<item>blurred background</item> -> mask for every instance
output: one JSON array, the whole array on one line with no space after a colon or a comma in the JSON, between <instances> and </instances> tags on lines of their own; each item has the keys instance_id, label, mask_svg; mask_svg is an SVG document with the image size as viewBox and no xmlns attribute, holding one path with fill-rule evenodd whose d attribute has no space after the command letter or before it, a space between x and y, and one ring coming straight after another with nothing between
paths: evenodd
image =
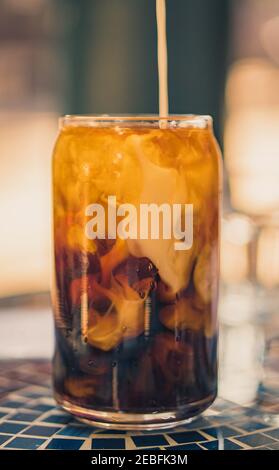
<instances>
[{"instance_id":1,"label":"blurred background","mask_svg":"<svg viewBox=\"0 0 279 470\"><path fill-rule=\"evenodd\" d=\"M51 153L57 133L57 117L66 113L158 113L158 97L155 0L0 0L0 214L1 218L0 249L1 270L0 279L0 357L49 357L52 352L52 329L49 297L50 271L51 197ZM220 393L226 398L245 403L256 398L268 407L274 406L267 392L278 393L275 383L278 377L279 331L278 325L279 291L279 0L167 0L167 27L168 31L170 112L210 114L214 117L215 132L223 150L225 165L225 182L221 272L222 282L220 305L221 334L220 347ZM236 382L231 383L232 371Z\"/></svg>"}]
</instances>

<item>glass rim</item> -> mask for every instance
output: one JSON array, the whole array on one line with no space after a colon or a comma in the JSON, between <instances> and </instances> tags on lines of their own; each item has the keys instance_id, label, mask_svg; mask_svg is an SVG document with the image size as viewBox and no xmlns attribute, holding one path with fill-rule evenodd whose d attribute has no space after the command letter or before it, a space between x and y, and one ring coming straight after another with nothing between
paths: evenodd
<instances>
[{"instance_id":1,"label":"glass rim","mask_svg":"<svg viewBox=\"0 0 279 470\"><path fill-rule=\"evenodd\" d=\"M167 116L161 116L154 114L119 114L115 115L105 114L67 114L59 118L59 127L62 128L70 126L77 127L100 127L116 125L126 126L147 126L164 128L164 123L168 123L167 128L180 127L187 127L203 129L211 128L213 121L212 117L209 115L183 114L171 114Z\"/></svg>"}]
</instances>

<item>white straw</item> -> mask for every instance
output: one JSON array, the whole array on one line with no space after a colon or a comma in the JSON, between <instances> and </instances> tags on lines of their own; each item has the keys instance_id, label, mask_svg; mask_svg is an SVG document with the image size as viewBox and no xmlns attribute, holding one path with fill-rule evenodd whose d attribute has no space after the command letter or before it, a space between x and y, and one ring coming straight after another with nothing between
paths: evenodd
<instances>
[{"instance_id":1,"label":"white straw","mask_svg":"<svg viewBox=\"0 0 279 470\"><path fill-rule=\"evenodd\" d=\"M166 23L166 9L165 0L156 0L156 7L157 27L158 49L158 67L159 89L159 113L160 117L168 117L168 69L167 46Z\"/></svg>"}]
</instances>

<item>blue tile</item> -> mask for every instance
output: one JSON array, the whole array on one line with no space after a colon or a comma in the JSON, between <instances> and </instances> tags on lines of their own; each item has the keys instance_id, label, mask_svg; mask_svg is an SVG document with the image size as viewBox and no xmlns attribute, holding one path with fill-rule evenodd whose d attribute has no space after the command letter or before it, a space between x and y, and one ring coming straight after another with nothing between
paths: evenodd
<instances>
[{"instance_id":1,"label":"blue tile","mask_svg":"<svg viewBox=\"0 0 279 470\"><path fill-rule=\"evenodd\" d=\"M269 431L267 431L264 433L271 437L277 440L279 440L279 428L275 429Z\"/></svg>"},{"instance_id":2,"label":"blue tile","mask_svg":"<svg viewBox=\"0 0 279 470\"><path fill-rule=\"evenodd\" d=\"M212 406L213 409L217 411L222 411L234 408L236 408L236 404L230 401L222 399L223 398L217 398Z\"/></svg>"},{"instance_id":3,"label":"blue tile","mask_svg":"<svg viewBox=\"0 0 279 470\"><path fill-rule=\"evenodd\" d=\"M127 434L127 431L123 430L102 430L95 428L94 432L95 431L98 431L98 434L104 434L123 435ZM150 431L149 432L150 434Z\"/></svg>"},{"instance_id":4,"label":"blue tile","mask_svg":"<svg viewBox=\"0 0 279 470\"><path fill-rule=\"evenodd\" d=\"M224 439L224 441L214 440L215 441L205 442L201 443L201 444L205 449L210 450L224 450L222 449L229 450L239 450L244 448L228 439Z\"/></svg>"},{"instance_id":5,"label":"blue tile","mask_svg":"<svg viewBox=\"0 0 279 470\"><path fill-rule=\"evenodd\" d=\"M90 427L71 425L69 425L65 427L58 432L58 435L68 436L77 437L88 437L93 433L93 429Z\"/></svg>"},{"instance_id":6,"label":"blue tile","mask_svg":"<svg viewBox=\"0 0 279 470\"><path fill-rule=\"evenodd\" d=\"M224 439L224 449L227 450L237 450L242 449L242 447L229 439Z\"/></svg>"},{"instance_id":7,"label":"blue tile","mask_svg":"<svg viewBox=\"0 0 279 470\"><path fill-rule=\"evenodd\" d=\"M45 440L43 439L28 438L22 437L16 437L11 441L4 446L5 448L29 450L35 450L45 442Z\"/></svg>"},{"instance_id":8,"label":"blue tile","mask_svg":"<svg viewBox=\"0 0 279 470\"><path fill-rule=\"evenodd\" d=\"M265 422L265 415L262 413L256 408L248 408L245 410L245 414L248 418L252 418L251 417L258 420L258 421Z\"/></svg>"},{"instance_id":9,"label":"blue tile","mask_svg":"<svg viewBox=\"0 0 279 470\"><path fill-rule=\"evenodd\" d=\"M254 416L254 415L259 413L259 410L255 407L246 407L243 411L246 416Z\"/></svg>"},{"instance_id":10,"label":"blue tile","mask_svg":"<svg viewBox=\"0 0 279 470\"><path fill-rule=\"evenodd\" d=\"M40 436L45 437L49 437L51 436L61 429L60 427L48 426L38 425L34 425L25 430L23 434L25 435Z\"/></svg>"},{"instance_id":11,"label":"blue tile","mask_svg":"<svg viewBox=\"0 0 279 470\"><path fill-rule=\"evenodd\" d=\"M11 416L10 415L10 420L16 421L31 422L37 419L38 418L38 414L34 414L22 412L20 412L15 414Z\"/></svg>"},{"instance_id":12,"label":"blue tile","mask_svg":"<svg viewBox=\"0 0 279 470\"><path fill-rule=\"evenodd\" d=\"M44 412L49 411L55 408L54 405L43 404L42 402L42 404L38 404L29 406L29 408L33 410L38 411Z\"/></svg>"},{"instance_id":13,"label":"blue tile","mask_svg":"<svg viewBox=\"0 0 279 470\"><path fill-rule=\"evenodd\" d=\"M268 427L268 425L259 422L253 421L248 421L246 422L242 422L234 423L232 424L238 428L239 428L248 433L251 432L260 430L264 429Z\"/></svg>"},{"instance_id":14,"label":"blue tile","mask_svg":"<svg viewBox=\"0 0 279 470\"><path fill-rule=\"evenodd\" d=\"M17 408L24 407L25 402L12 400L5 400L7 401L0 402L0 406L2 407L11 408Z\"/></svg>"},{"instance_id":15,"label":"blue tile","mask_svg":"<svg viewBox=\"0 0 279 470\"><path fill-rule=\"evenodd\" d=\"M160 432L162 434L167 434L170 430L170 428L168 427L166 428L160 428L160 430L156 432ZM181 432L183 430L180 425L179 427L177 427L171 428L172 432ZM141 430L141 435L151 435L152 433L152 431L148 430Z\"/></svg>"},{"instance_id":16,"label":"blue tile","mask_svg":"<svg viewBox=\"0 0 279 470\"><path fill-rule=\"evenodd\" d=\"M208 450L218 450L219 448L219 441L217 440L213 440L215 441L205 442L207 443L202 443L201 445Z\"/></svg>"},{"instance_id":17,"label":"blue tile","mask_svg":"<svg viewBox=\"0 0 279 470\"><path fill-rule=\"evenodd\" d=\"M48 418L43 419L43 422L47 422L61 424L66 424L73 419L72 418L70 415L63 414L63 415L58 414L54 415L54 414L47 417Z\"/></svg>"},{"instance_id":18,"label":"blue tile","mask_svg":"<svg viewBox=\"0 0 279 470\"><path fill-rule=\"evenodd\" d=\"M117 438L95 438L93 439L92 440L92 447L90 447L94 450L111 449L125 449L125 439Z\"/></svg>"},{"instance_id":19,"label":"blue tile","mask_svg":"<svg viewBox=\"0 0 279 470\"><path fill-rule=\"evenodd\" d=\"M270 437L260 433L255 433L245 436L237 437L237 441L239 441L251 447L257 447L262 445L266 445L274 443L274 440L270 438Z\"/></svg>"},{"instance_id":20,"label":"blue tile","mask_svg":"<svg viewBox=\"0 0 279 470\"><path fill-rule=\"evenodd\" d=\"M180 444L183 443L187 443L201 441L205 441L208 439L207 438L203 436L203 435L196 431L188 431L190 432L185 432L169 433L168 435L175 441Z\"/></svg>"},{"instance_id":21,"label":"blue tile","mask_svg":"<svg viewBox=\"0 0 279 470\"><path fill-rule=\"evenodd\" d=\"M185 427L183 426L185 430L186 431L190 429L200 429L206 427L208 427L210 424L207 418L205 418L202 416L201 416L186 425L185 426Z\"/></svg>"},{"instance_id":22,"label":"blue tile","mask_svg":"<svg viewBox=\"0 0 279 470\"><path fill-rule=\"evenodd\" d=\"M5 435L0 434L0 445L1 445L9 439L11 438L11 436Z\"/></svg>"},{"instance_id":23,"label":"blue tile","mask_svg":"<svg viewBox=\"0 0 279 470\"><path fill-rule=\"evenodd\" d=\"M24 429L25 427L26 429L26 424L22 424L14 423L6 421L6 422L0 424L0 432L2 433L6 433L14 435L18 433Z\"/></svg>"},{"instance_id":24,"label":"blue tile","mask_svg":"<svg viewBox=\"0 0 279 470\"><path fill-rule=\"evenodd\" d=\"M42 398L48 393L34 392L24 392L24 394L23 395L29 398Z\"/></svg>"},{"instance_id":25,"label":"blue tile","mask_svg":"<svg viewBox=\"0 0 279 470\"><path fill-rule=\"evenodd\" d=\"M240 434L240 431L236 431L236 430L231 428L227 426L217 426L219 427L204 428L203 431L204 432L211 436L211 437L218 438L222 437L222 438L235 436Z\"/></svg>"},{"instance_id":26,"label":"blue tile","mask_svg":"<svg viewBox=\"0 0 279 470\"><path fill-rule=\"evenodd\" d=\"M161 446L164 446L169 444L169 443L165 438L163 435L154 435L150 434L152 435L147 436L149 435L135 436L131 437L136 447Z\"/></svg>"},{"instance_id":27,"label":"blue tile","mask_svg":"<svg viewBox=\"0 0 279 470\"><path fill-rule=\"evenodd\" d=\"M0 419L7 415L7 412L0 412Z\"/></svg>"},{"instance_id":28,"label":"blue tile","mask_svg":"<svg viewBox=\"0 0 279 470\"><path fill-rule=\"evenodd\" d=\"M221 414L219 415L211 416L207 419L213 424L220 425L228 423L232 421L233 420L233 416L230 414Z\"/></svg>"},{"instance_id":29,"label":"blue tile","mask_svg":"<svg viewBox=\"0 0 279 470\"><path fill-rule=\"evenodd\" d=\"M80 448L84 442L84 440L76 439L71 439L53 438L49 443L46 448L48 449L57 450L79 450Z\"/></svg>"},{"instance_id":30,"label":"blue tile","mask_svg":"<svg viewBox=\"0 0 279 470\"><path fill-rule=\"evenodd\" d=\"M177 451L186 450L203 450L198 444L192 443L194 444L189 444L174 446L170 446L165 448L165 450L173 450Z\"/></svg>"}]
</instances>

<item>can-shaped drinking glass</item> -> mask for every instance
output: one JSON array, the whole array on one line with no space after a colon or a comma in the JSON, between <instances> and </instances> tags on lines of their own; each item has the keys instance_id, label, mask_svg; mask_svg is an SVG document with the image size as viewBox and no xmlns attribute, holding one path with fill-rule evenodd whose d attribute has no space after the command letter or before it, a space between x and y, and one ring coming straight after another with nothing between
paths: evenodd
<instances>
[{"instance_id":1,"label":"can-shaped drinking glass","mask_svg":"<svg viewBox=\"0 0 279 470\"><path fill-rule=\"evenodd\" d=\"M163 119L156 116L67 116L60 119L60 132L54 149L53 168L54 242L54 273L53 304L55 324L55 351L53 364L54 397L62 407L79 418L101 426L119 429L161 429L185 422L206 409L215 398L217 387L217 316L219 261L219 219L221 184L220 152L213 133L211 118L207 116L179 115Z\"/></svg>"}]
</instances>

